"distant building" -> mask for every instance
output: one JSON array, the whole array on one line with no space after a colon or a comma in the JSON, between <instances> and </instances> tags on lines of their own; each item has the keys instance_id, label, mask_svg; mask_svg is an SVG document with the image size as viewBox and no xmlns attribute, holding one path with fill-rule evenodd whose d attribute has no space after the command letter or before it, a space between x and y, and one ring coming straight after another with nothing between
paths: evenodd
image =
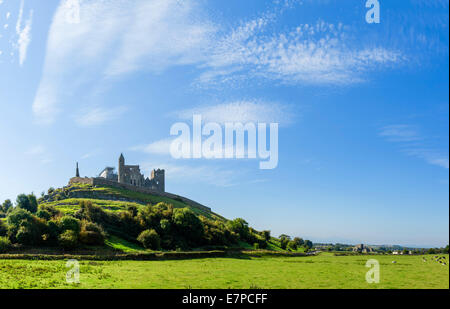
<instances>
[{"instance_id":1,"label":"distant building","mask_svg":"<svg viewBox=\"0 0 450 309\"><path fill-rule=\"evenodd\" d=\"M362 253L369 253L373 252L373 250L372 248L367 246L363 244L360 244L353 247L353 252Z\"/></svg>"}]
</instances>

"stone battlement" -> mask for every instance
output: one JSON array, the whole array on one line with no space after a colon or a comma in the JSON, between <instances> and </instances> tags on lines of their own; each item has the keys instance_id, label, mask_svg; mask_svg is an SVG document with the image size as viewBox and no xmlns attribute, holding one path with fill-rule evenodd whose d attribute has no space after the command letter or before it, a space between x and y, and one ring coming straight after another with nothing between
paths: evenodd
<instances>
[{"instance_id":1,"label":"stone battlement","mask_svg":"<svg viewBox=\"0 0 450 309\"><path fill-rule=\"evenodd\" d=\"M94 186L106 186L118 188L152 195L165 197L181 201L185 203L190 206L205 210L211 212L211 208L205 206L187 198L177 195L166 192L162 192L145 187L141 187L109 180L101 177L89 178L74 177L69 180L69 185L80 184L86 184Z\"/></svg>"}]
</instances>

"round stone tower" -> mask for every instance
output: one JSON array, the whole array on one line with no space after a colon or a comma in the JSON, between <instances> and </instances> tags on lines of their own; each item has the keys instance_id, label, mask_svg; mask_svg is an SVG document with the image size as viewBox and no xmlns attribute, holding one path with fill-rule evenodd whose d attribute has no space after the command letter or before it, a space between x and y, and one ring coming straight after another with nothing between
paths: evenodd
<instances>
[{"instance_id":1,"label":"round stone tower","mask_svg":"<svg viewBox=\"0 0 450 309\"><path fill-rule=\"evenodd\" d=\"M119 158L118 169L118 182L121 183L125 183L125 176L124 172L125 160L123 154L121 154Z\"/></svg>"}]
</instances>

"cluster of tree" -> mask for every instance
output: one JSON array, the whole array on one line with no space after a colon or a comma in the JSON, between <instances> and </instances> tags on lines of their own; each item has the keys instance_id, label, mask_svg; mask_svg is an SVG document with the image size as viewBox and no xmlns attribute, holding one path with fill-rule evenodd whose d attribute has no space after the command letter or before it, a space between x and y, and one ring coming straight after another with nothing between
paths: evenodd
<instances>
[{"instance_id":1,"label":"cluster of tree","mask_svg":"<svg viewBox=\"0 0 450 309\"><path fill-rule=\"evenodd\" d=\"M185 249L208 246L226 246L235 245L242 241L249 243L256 243L262 248L267 247L267 232L258 232L249 227L246 221L239 218L225 223L218 220L213 220L197 215L191 210L187 208L173 208L173 206L165 203L159 203L153 206L148 206L138 209L132 205L125 211L116 213L106 212L100 207L95 206L88 202L81 202L79 211L74 216L80 219L95 222L102 226L108 233L116 235L129 241L139 242L146 248L155 250L162 249L168 250Z\"/></svg>"},{"instance_id":2,"label":"cluster of tree","mask_svg":"<svg viewBox=\"0 0 450 309\"><path fill-rule=\"evenodd\" d=\"M76 248L79 244L94 245L100 245L104 244L106 234L101 226L93 222L85 220L81 220L72 216L64 215L53 207L41 207L39 210L31 211L22 207L22 204L19 204L8 214L6 224L0 221L0 236L6 237L10 243L14 243L31 246L59 246L68 249Z\"/></svg>"},{"instance_id":3,"label":"cluster of tree","mask_svg":"<svg viewBox=\"0 0 450 309\"><path fill-rule=\"evenodd\" d=\"M185 249L206 246L223 246L236 245L241 241L256 245L260 248L266 248L270 235L270 231L258 232L248 226L247 222L241 218L225 222L208 219L202 216L198 216L191 210L187 208L180 208L174 209L172 205L162 203L152 206L143 207L139 209L133 206L122 212L109 212L89 202L81 202L79 211L72 215L65 215L52 206L38 207L35 195L21 195L17 198L16 207L9 208L6 223L0 221L0 237L3 237L3 242L14 243L31 246L57 246L69 249L75 248L81 244L92 245L103 245L107 234L115 235L129 241L139 243L146 248L155 250L164 249L168 250Z\"/></svg>"},{"instance_id":4,"label":"cluster of tree","mask_svg":"<svg viewBox=\"0 0 450 309\"><path fill-rule=\"evenodd\" d=\"M0 210L6 216L6 222L0 221L0 235L3 248L11 244L18 244L30 246L57 246L67 249L75 248L82 244L89 245L103 245L108 234L117 236L128 241L138 243L147 249L157 250L161 249L168 250L187 249L201 247L237 246L241 241L252 245L257 249L266 249L271 239L270 231L259 232L251 228L245 220L240 218L226 222L210 219L197 215L188 208L177 208L165 203L161 203L138 208L131 205L126 211L116 212L110 212L87 201L81 202L78 211L71 215L65 215L53 206L39 206L36 197L32 194L28 195L22 194L17 197L15 206L8 200L2 204ZM312 242L297 237L293 239L286 235L280 235L281 249L296 251L300 246L308 250L312 248Z\"/></svg>"},{"instance_id":5,"label":"cluster of tree","mask_svg":"<svg viewBox=\"0 0 450 309\"><path fill-rule=\"evenodd\" d=\"M297 248L303 247L307 253L313 246L313 243L309 240L303 240L302 238L296 237L292 239L289 235L287 235L283 234L279 236L280 243L280 247L285 250L296 251L299 249Z\"/></svg>"},{"instance_id":6,"label":"cluster of tree","mask_svg":"<svg viewBox=\"0 0 450 309\"><path fill-rule=\"evenodd\" d=\"M424 249L423 252L429 254L448 254L449 252L449 245L448 245L444 248L434 248Z\"/></svg>"}]
</instances>

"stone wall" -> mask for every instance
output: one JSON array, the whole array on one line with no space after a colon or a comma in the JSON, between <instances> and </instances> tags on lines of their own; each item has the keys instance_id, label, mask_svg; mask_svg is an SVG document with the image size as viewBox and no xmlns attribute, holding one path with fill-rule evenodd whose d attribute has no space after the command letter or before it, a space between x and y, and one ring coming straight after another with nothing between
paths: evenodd
<instances>
[{"instance_id":1,"label":"stone wall","mask_svg":"<svg viewBox=\"0 0 450 309\"><path fill-rule=\"evenodd\" d=\"M74 177L69 180L69 185L72 185L77 183L80 184L84 184L93 185L93 178L89 178L85 177L85 178L78 177Z\"/></svg>"},{"instance_id":2,"label":"stone wall","mask_svg":"<svg viewBox=\"0 0 450 309\"><path fill-rule=\"evenodd\" d=\"M137 192L170 198L172 199L181 201L185 203L190 206L202 209L202 210L211 211L211 208L205 206L201 204L187 198L177 195L166 192L161 192L154 190L148 188L135 186L127 184L120 183L108 180L104 178L85 178L75 177L70 179L69 185L72 185L78 183L91 185L96 186L107 186L124 189Z\"/></svg>"}]
</instances>

